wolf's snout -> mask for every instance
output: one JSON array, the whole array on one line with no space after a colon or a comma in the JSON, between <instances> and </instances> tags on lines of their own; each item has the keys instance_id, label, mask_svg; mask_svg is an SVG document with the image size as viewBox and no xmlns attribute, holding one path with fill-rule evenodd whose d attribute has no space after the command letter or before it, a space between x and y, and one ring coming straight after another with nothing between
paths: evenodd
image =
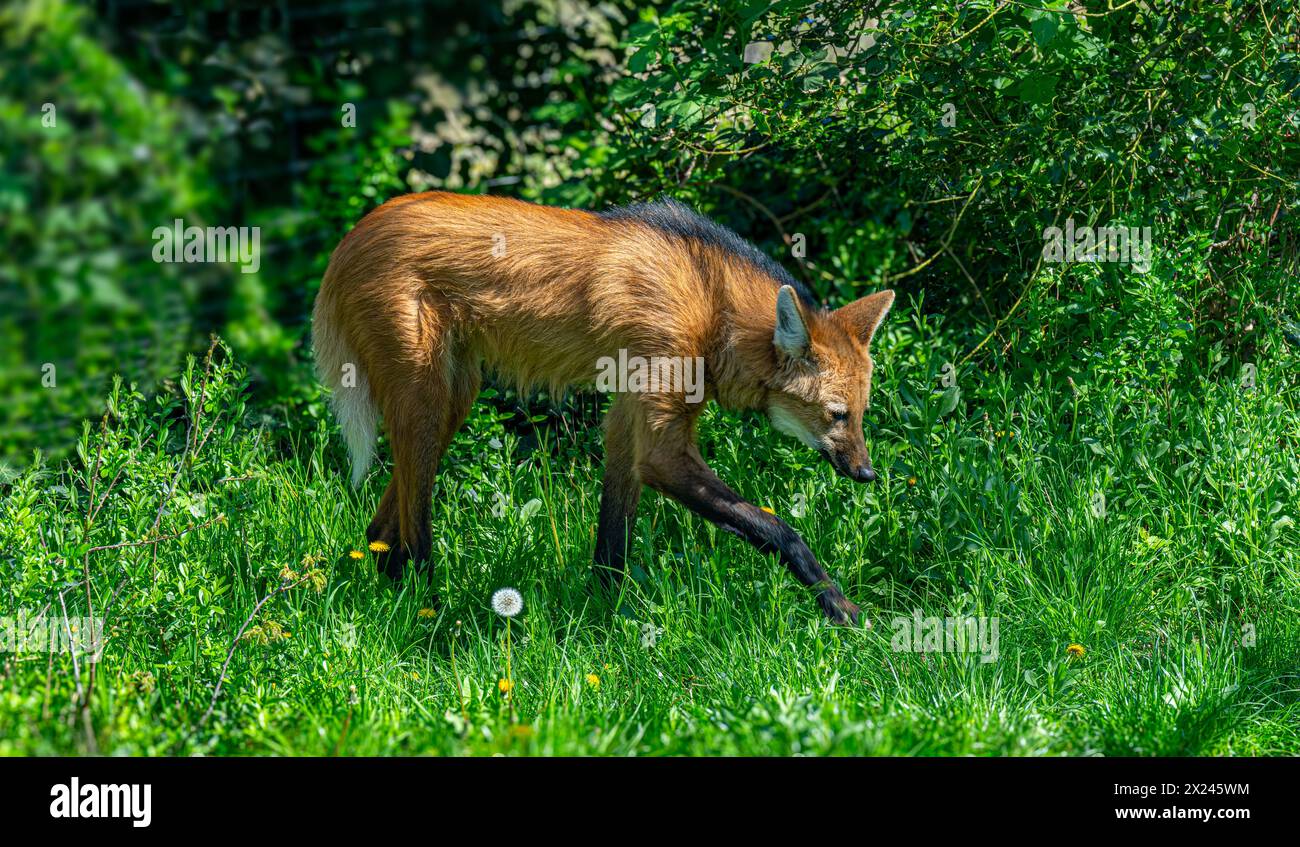
<instances>
[{"instance_id":1,"label":"wolf's snout","mask_svg":"<svg viewBox=\"0 0 1300 847\"><path fill-rule=\"evenodd\" d=\"M879 477L872 467L869 459L861 460L846 457L843 461L834 463L837 469L845 477L861 483L874 482Z\"/></svg>"},{"instance_id":2,"label":"wolf's snout","mask_svg":"<svg viewBox=\"0 0 1300 847\"><path fill-rule=\"evenodd\" d=\"M820 452L836 471L840 475L858 482L875 482L879 477L872 467L869 459L859 460L838 452L832 452L823 448Z\"/></svg>"},{"instance_id":3,"label":"wolf's snout","mask_svg":"<svg viewBox=\"0 0 1300 847\"><path fill-rule=\"evenodd\" d=\"M860 482L873 482L877 480L877 475L873 468L868 464L862 464L855 468L852 473L852 477Z\"/></svg>"}]
</instances>

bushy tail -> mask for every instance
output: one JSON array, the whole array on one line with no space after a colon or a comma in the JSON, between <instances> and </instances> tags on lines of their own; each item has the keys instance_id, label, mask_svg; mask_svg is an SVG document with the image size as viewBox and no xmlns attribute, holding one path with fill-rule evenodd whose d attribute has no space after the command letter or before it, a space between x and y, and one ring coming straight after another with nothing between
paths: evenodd
<instances>
[{"instance_id":1,"label":"bushy tail","mask_svg":"<svg viewBox=\"0 0 1300 847\"><path fill-rule=\"evenodd\" d=\"M351 481L354 488L359 485L374 458L379 413L372 400L366 372L334 324L330 308L322 296L317 301L314 311L312 330L317 376L332 392L331 405L341 428L351 459Z\"/></svg>"}]
</instances>

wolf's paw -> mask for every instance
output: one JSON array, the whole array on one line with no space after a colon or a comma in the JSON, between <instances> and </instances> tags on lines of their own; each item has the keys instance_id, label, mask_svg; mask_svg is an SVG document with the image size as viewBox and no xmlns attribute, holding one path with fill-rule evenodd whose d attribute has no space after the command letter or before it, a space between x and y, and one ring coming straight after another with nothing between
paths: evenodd
<instances>
[{"instance_id":1,"label":"wolf's paw","mask_svg":"<svg viewBox=\"0 0 1300 847\"><path fill-rule=\"evenodd\" d=\"M860 607L837 592L833 593L828 591L822 593L819 597L819 602L828 619L835 625L869 629L873 627L870 622L862 613Z\"/></svg>"}]
</instances>

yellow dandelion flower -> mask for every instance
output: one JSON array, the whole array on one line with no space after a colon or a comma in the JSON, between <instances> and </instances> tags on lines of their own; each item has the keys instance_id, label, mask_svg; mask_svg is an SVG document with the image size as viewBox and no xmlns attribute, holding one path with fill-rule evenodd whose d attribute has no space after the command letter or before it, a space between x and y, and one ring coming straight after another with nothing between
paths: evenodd
<instances>
[{"instance_id":1,"label":"yellow dandelion flower","mask_svg":"<svg viewBox=\"0 0 1300 847\"><path fill-rule=\"evenodd\" d=\"M351 550L348 555L351 559L355 560L359 560L363 559L365 555L362 551L356 550Z\"/></svg>"},{"instance_id":2,"label":"yellow dandelion flower","mask_svg":"<svg viewBox=\"0 0 1300 847\"><path fill-rule=\"evenodd\" d=\"M773 509L767 506L761 506L761 510L770 514L774 515L777 513Z\"/></svg>"},{"instance_id":3,"label":"yellow dandelion flower","mask_svg":"<svg viewBox=\"0 0 1300 847\"><path fill-rule=\"evenodd\" d=\"M915 475L908 477L907 482L908 486L915 486L918 480L916 476Z\"/></svg>"},{"instance_id":4,"label":"yellow dandelion flower","mask_svg":"<svg viewBox=\"0 0 1300 847\"><path fill-rule=\"evenodd\" d=\"M385 542L378 540L369 543L368 547L371 552L380 553L385 553L390 551L390 545Z\"/></svg>"},{"instance_id":5,"label":"yellow dandelion flower","mask_svg":"<svg viewBox=\"0 0 1300 847\"><path fill-rule=\"evenodd\" d=\"M585 678L590 687L594 689L598 689L600 685L600 677L594 673L588 673Z\"/></svg>"},{"instance_id":6,"label":"yellow dandelion flower","mask_svg":"<svg viewBox=\"0 0 1300 847\"><path fill-rule=\"evenodd\" d=\"M420 675L417 671L410 672L410 679L417 681L420 679Z\"/></svg>"},{"instance_id":7,"label":"yellow dandelion flower","mask_svg":"<svg viewBox=\"0 0 1300 847\"><path fill-rule=\"evenodd\" d=\"M1086 650L1082 644L1072 643L1067 647L1066 652L1069 657L1074 658L1081 658L1086 654Z\"/></svg>"},{"instance_id":8,"label":"yellow dandelion flower","mask_svg":"<svg viewBox=\"0 0 1300 847\"><path fill-rule=\"evenodd\" d=\"M501 694L508 694L513 687L513 683L508 679L503 679L498 680L498 688Z\"/></svg>"},{"instance_id":9,"label":"yellow dandelion flower","mask_svg":"<svg viewBox=\"0 0 1300 847\"><path fill-rule=\"evenodd\" d=\"M417 615L421 618L431 618L436 617L436 610L432 608L426 607L418 610Z\"/></svg>"},{"instance_id":10,"label":"yellow dandelion flower","mask_svg":"<svg viewBox=\"0 0 1300 847\"><path fill-rule=\"evenodd\" d=\"M532 737L534 733L533 727L526 725L514 725L509 728L509 732L512 737L522 740L525 740Z\"/></svg>"}]
</instances>

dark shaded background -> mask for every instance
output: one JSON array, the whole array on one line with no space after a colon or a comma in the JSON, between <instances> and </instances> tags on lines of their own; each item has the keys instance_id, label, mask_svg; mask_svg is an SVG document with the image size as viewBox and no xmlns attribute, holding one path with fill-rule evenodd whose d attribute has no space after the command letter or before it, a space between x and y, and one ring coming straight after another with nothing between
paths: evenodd
<instances>
[{"instance_id":1,"label":"dark shaded background","mask_svg":"<svg viewBox=\"0 0 1300 847\"><path fill-rule=\"evenodd\" d=\"M548 203L593 207L671 194L750 236L832 303L890 284L950 334L954 357L1016 373L1028 384L1117 377L1177 384L1210 361L1238 366L1253 359L1260 326L1281 327L1295 345L1299 72L1296 13L1284 4L1153 3L1112 11L1102 2L1046 10L1019 3L974 29L987 10L871 3L519 2L494 4L349 0L318 3L15 3L0 13L4 75L0 97L0 458L12 469L28 462L33 448L66 451L84 418L97 415L114 373L152 392L218 331L252 371L259 406L290 426L294 409L317 400L303 346L312 298L332 246L364 212L393 195L427 188L512 194ZM1158 265L1141 278L1116 265L1041 267L1042 229L1072 216L1079 222L1154 226ZM152 262L150 232L177 217L201 226L261 226L262 270ZM755 40L774 44L771 60L747 65L743 48ZM340 124L345 103L356 105L356 128ZM41 124L44 103L57 107L56 126Z\"/></svg>"}]
</instances>

